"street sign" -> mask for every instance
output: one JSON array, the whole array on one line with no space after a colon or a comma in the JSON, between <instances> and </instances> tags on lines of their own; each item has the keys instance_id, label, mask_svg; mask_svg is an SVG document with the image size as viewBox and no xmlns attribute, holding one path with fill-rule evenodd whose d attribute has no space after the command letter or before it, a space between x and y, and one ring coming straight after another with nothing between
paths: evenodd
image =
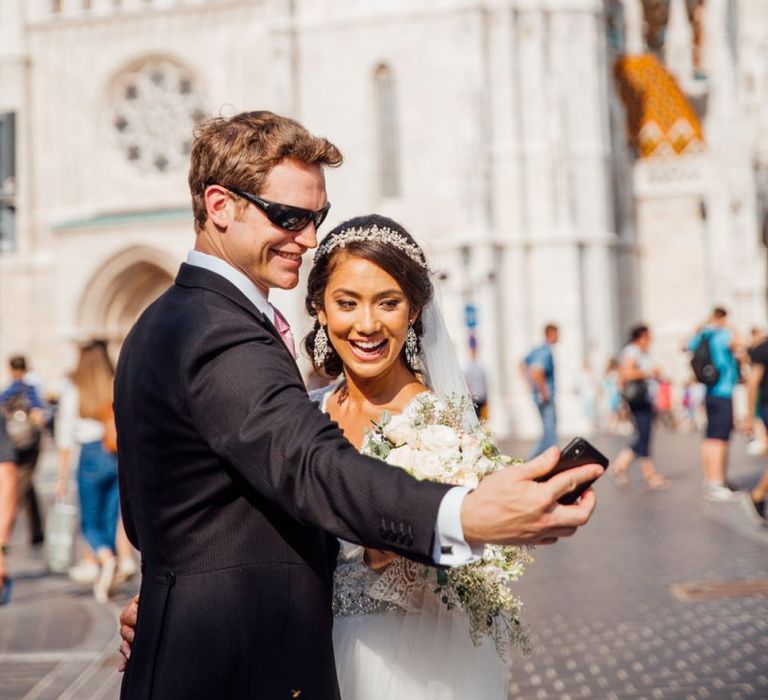
<instances>
[{"instance_id":1,"label":"street sign","mask_svg":"<svg viewBox=\"0 0 768 700\"><path fill-rule=\"evenodd\" d=\"M464 308L465 314L465 324L468 329L475 329L477 326L477 311L475 305L471 303L467 303Z\"/></svg>"}]
</instances>

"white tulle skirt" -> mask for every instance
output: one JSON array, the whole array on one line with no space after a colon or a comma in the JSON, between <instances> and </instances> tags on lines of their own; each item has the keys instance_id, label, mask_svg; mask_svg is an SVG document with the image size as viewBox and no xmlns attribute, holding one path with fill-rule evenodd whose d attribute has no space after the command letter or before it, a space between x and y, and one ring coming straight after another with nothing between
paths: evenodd
<instances>
[{"instance_id":1,"label":"white tulle skirt","mask_svg":"<svg viewBox=\"0 0 768 700\"><path fill-rule=\"evenodd\" d=\"M357 615L336 618L334 626L334 648L342 700L506 700L508 694L509 672L507 665L500 659L492 642L486 640L476 648L469 635L468 622L462 613L448 610L434 596L426 596L423 610L416 613Z\"/></svg>"}]
</instances>

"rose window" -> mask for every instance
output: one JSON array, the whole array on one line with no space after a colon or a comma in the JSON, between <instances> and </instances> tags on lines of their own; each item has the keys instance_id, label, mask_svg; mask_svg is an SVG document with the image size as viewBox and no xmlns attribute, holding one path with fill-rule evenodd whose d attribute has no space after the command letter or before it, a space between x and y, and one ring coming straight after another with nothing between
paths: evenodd
<instances>
[{"instance_id":1,"label":"rose window","mask_svg":"<svg viewBox=\"0 0 768 700\"><path fill-rule=\"evenodd\" d=\"M185 167L188 161L194 126L206 116L201 92L190 71L168 60L151 60L119 76L112 89L112 127L117 143L125 158L144 173L163 173Z\"/></svg>"}]
</instances>

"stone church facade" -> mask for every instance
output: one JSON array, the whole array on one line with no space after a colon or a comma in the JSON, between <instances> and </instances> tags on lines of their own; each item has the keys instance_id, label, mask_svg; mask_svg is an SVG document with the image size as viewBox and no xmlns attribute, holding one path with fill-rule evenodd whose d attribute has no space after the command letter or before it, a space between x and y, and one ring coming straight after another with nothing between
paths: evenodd
<instances>
[{"instance_id":1,"label":"stone church facade","mask_svg":"<svg viewBox=\"0 0 768 700\"><path fill-rule=\"evenodd\" d=\"M656 328L658 358L682 379L685 368L678 341L715 301L730 306L739 325L765 323L766 263L763 239L768 165L768 14L759 0L304 0L0 0L0 359L22 350L51 385L72 365L75 342L93 336L108 337L115 350L139 312L167 286L194 239L185 170L192 128L205 115L265 108L292 116L339 145L347 160L327 177L332 211L326 228L350 216L375 211L400 220L424 244L440 282L448 326L462 356L467 348L466 306L476 309L479 355L489 374L493 426L500 432L529 433L537 423L516 365L549 320L562 327L558 356L564 429L581 429L574 386L585 362L598 371L618 349L629 325L642 319ZM296 329L306 328L302 294L298 291L273 295Z\"/></svg>"}]
</instances>

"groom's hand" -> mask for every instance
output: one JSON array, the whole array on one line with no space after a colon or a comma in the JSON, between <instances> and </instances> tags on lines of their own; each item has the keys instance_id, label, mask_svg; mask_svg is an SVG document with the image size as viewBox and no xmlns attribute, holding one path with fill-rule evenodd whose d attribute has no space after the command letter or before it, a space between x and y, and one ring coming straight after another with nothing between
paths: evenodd
<instances>
[{"instance_id":1,"label":"groom's hand","mask_svg":"<svg viewBox=\"0 0 768 700\"><path fill-rule=\"evenodd\" d=\"M477 488L464 498L461 511L461 519L464 536L468 544L549 544L561 537L569 536L588 521L596 505L596 498L589 488L575 505L561 505L556 500L575 489L579 484L598 478L604 471L600 465L594 464L570 469L540 483L534 480L549 473L557 463L561 451L554 446L526 464L512 466L486 477Z\"/></svg>"}]
</instances>

